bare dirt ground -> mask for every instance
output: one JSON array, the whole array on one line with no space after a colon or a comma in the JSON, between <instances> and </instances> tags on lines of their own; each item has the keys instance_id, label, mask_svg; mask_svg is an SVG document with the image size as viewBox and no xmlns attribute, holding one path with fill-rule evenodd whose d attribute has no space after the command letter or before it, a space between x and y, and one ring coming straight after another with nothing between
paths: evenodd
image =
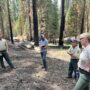
<instances>
[{"instance_id":1,"label":"bare dirt ground","mask_svg":"<svg viewBox=\"0 0 90 90\"><path fill-rule=\"evenodd\" d=\"M57 48L58 49L49 48L48 51L47 61L48 67L48 71L44 71L41 67L42 67L42 64L40 56L39 50L40 49L36 48L33 50L16 48L15 46L10 45L9 52L10 56L12 60L12 61L16 67L16 69L11 70L8 66L6 70L4 70L0 68L0 90L72 90L75 85L76 81L73 79L68 79L66 78L67 74L68 66L68 62L70 58L67 54L66 51L67 50L61 50Z\"/></svg>"}]
</instances>

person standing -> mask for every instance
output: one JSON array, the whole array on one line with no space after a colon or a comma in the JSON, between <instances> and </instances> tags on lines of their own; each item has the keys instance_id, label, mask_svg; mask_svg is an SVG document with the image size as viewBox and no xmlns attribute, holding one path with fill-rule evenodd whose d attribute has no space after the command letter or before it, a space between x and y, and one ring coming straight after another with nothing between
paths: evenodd
<instances>
[{"instance_id":1,"label":"person standing","mask_svg":"<svg viewBox=\"0 0 90 90\"><path fill-rule=\"evenodd\" d=\"M1 53L0 60L2 68L5 68L4 61L3 63L3 58L5 58L5 59L9 65L12 69L15 68L11 61L7 51L8 51L8 46L6 40L1 37L3 36L1 30L0 32L0 55Z\"/></svg>"},{"instance_id":2,"label":"person standing","mask_svg":"<svg viewBox=\"0 0 90 90\"><path fill-rule=\"evenodd\" d=\"M48 44L48 40L45 38L44 34L41 34L40 40L39 43L40 48L41 52L41 56L43 63L43 69L44 67L46 71L47 70L47 66L46 57Z\"/></svg>"},{"instance_id":3,"label":"person standing","mask_svg":"<svg viewBox=\"0 0 90 90\"><path fill-rule=\"evenodd\" d=\"M90 74L90 33L84 33L80 35L80 41L83 48L82 53L81 51L80 58L78 64L79 69L80 73L80 76L77 82L75 88L74 86L74 90L89 90Z\"/></svg>"},{"instance_id":4,"label":"person standing","mask_svg":"<svg viewBox=\"0 0 90 90\"><path fill-rule=\"evenodd\" d=\"M78 41L76 40L72 40L72 45L69 49L67 53L70 55L71 59L69 64L68 77L66 78L72 78L72 75L74 71L74 78L76 78L77 67L78 69L77 65L79 58L80 53L80 49L78 45Z\"/></svg>"}]
</instances>

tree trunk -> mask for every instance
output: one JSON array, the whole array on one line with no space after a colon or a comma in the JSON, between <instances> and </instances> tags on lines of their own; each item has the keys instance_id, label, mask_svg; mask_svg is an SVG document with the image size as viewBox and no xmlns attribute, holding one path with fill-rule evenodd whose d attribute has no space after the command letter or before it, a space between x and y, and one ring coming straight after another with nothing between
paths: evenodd
<instances>
[{"instance_id":1,"label":"tree trunk","mask_svg":"<svg viewBox=\"0 0 90 90\"><path fill-rule=\"evenodd\" d=\"M0 5L0 20L1 26L1 30L3 34L4 37L4 29L3 20L2 13L2 9Z\"/></svg>"},{"instance_id":2,"label":"tree trunk","mask_svg":"<svg viewBox=\"0 0 90 90\"><path fill-rule=\"evenodd\" d=\"M36 46L40 45L39 44L38 31L38 22L37 11L36 4L36 0L32 0L33 13L33 19L34 31L34 41Z\"/></svg>"},{"instance_id":3,"label":"tree trunk","mask_svg":"<svg viewBox=\"0 0 90 90\"><path fill-rule=\"evenodd\" d=\"M10 12L9 5L9 0L7 0L7 4L8 14L8 19L9 23L10 31L11 43L14 44L13 35L11 22Z\"/></svg>"},{"instance_id":4,"label":"tree trunk","mask_svg":"<svg viewBox=\"0 0 90 90\"><path fill-rule=\"evenodd\" d=\"M62 4L61 13L61 22L60 29L59 42L59 47L63 47L63 34L65 26L65 20L64 7L64 0L61 0L61 6Z\"/></svg>"},{"instance_id":5,"label":"tree trunk","mask_svg":"<svg viewBox=\"0 0 90 90\"><path fill-rule=\"evenodd\" d=\"M86 20L87 26L87 32L89 32L89 23L88 25L89 21L88 23L89 18L89 14L87 13L86 19L88 20Z\"/></svg>"},{"instance_id":6,"label":"tree trunk","mask_svg":"<svg viewBox=\"0 0 90 90\"><path fill-rule=\"evenodd\" d=\"M84 25L85 13L85 8L86 0L84 0L84 3L82 15L81 26L80 34L81 33L85 32L84 31Z\"/></svg>"},{"instance_id":7,"label":"tree trunk","mask_svg":"<svg viewBox=\"0 0 90 90\"><path fill-rule=\"evenodd\" d=\"M29 25L30 35L30 41L32 41L32 34L31 21L31 17L30 4L30 0L28 0L28 12L29 16L28 14L29 21Z\"/></svg>"}]
</instances>

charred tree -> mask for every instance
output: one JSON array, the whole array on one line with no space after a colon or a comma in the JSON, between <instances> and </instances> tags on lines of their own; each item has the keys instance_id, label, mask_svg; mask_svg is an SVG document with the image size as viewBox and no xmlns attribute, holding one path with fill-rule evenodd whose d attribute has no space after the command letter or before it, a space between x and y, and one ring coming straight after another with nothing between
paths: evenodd
<instances>
[{"instance_id":1,"label":"charred tree","mask_svg":"<svg viewBox=\"0 0 90 90\"><path fill-rule=\"evenodd\" d=\"M10 32L11 43L14 44L13 36L12 27L10 14L9 4L9 0L7 0L7 4L8 14L8 20L9 24Z\"/></svg>"},{"instance_id":2,"label":"charred tree","mask_svg":"<svg viewBox=\"0 0 90 90\"><path fill-rule=\"evenodd\" d=\"M37 12L36 1L38 0L32 0L32 4L33 12L33 21L34 33L34 41L36 46L40 45L39 44L38 31L38 21Z\"/></svg>"},{"instance_id":3,"label":"charred tree","mask_svg":"<svg viewBox=\"0 0 90 90\"><path fill-rule=\"evenodd\" d=\"M84 0L84 4L82 14L81 24L81 28L80 33L83 33L84 31L84 25L85 13L85 8L86 0Z\"/></svg>"},{"instance_id":4,"label":"charred tree","mask_svg":"<svg viewBox=\"0 0 90 90\"><path fill-rule=\"evenodd\" d=\"M63 34L65 26L65 17L64 8L64 4L65 0L61 0L61 6L62 4L61 11L61 22L60 29L59 42L59 47L63 47Z\"/></svg>"}]
</instances>

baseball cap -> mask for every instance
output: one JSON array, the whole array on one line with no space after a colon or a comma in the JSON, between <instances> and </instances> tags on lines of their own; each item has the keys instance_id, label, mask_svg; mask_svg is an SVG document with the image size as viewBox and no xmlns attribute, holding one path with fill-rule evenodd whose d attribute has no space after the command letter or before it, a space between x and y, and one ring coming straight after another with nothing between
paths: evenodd
<instances>
[{"instance_id":1,"label":"baseball cap","mask_svg":"<svg viewBox=\"0 0 90 90\"><path fill-rule=\"evenodd\" d=\"M78 43L79 42L75 39L70 42L74 43Z\"/></svg>"}]
</instances>

